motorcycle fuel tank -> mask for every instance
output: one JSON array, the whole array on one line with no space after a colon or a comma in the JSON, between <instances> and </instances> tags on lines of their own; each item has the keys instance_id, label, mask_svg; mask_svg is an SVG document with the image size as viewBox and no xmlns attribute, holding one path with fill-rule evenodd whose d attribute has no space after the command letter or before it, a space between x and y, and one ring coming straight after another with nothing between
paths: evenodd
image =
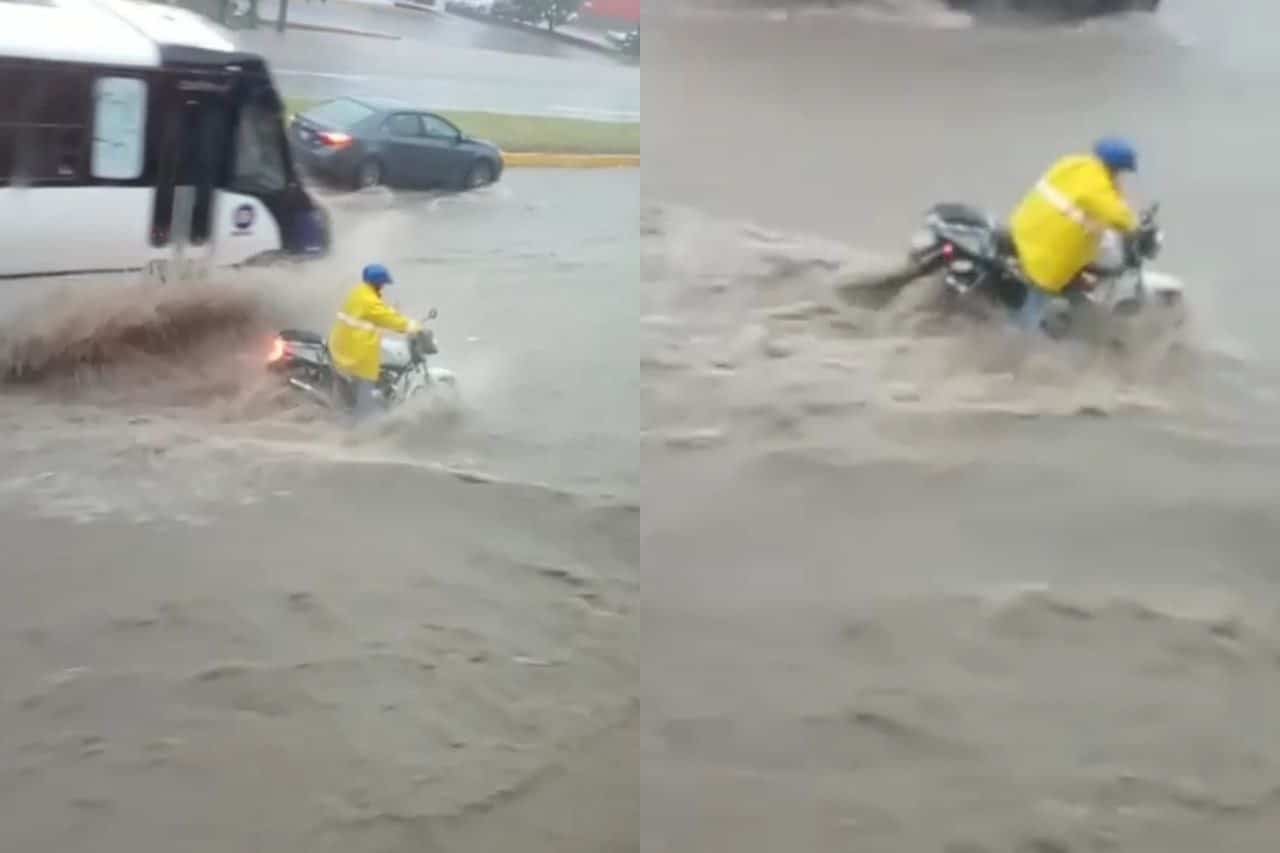
<instances>
[{"instance_id":1,"label":"motorcycle fuel tank","mask_svg":"<svg viewBox=\"0 0 1280 853\"><path fill-rule=\"evenodd\" d=\"M410 348L407 339L399 335L384 334L381 338L381 362L383 366L397 368L407 367L410 363Z\"/></svg>"}]
</instances>

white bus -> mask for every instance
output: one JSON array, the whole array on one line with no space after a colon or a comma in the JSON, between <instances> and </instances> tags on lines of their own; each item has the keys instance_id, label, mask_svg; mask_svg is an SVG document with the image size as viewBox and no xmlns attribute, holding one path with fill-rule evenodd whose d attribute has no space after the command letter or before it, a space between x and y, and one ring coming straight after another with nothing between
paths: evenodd
<instances>
[{"instance_id":1,"label":"white bus","mask_svg":"<svg viewBox=\"0 0 1280 853\"><path fill-rule=\"evenodd\" d=\"M241 53L214 28L192 13L171 6L128 0L0 0L0 291L9 280L97 273L148 272L165 276L286 256L324 255L330 244L328 217L301 185L283 131L283 105L262 57Z\"/></svg>"}]
</instances>

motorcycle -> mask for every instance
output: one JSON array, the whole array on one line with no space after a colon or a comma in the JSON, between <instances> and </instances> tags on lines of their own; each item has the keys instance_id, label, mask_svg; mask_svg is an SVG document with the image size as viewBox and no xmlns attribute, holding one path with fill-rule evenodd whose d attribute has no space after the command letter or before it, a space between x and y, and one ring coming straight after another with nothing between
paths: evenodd
<instances>
[{"instance_id":1,"label":"motorcycle","mask_svg":"<svg viewBox=\"0 0 1280 853\"><path fill-rule=\"evenodd\" d=\"M906 271L901 277L903 283L940 272L950 298L962 302L976 294L1007 309L1018 310L1029 286L1019 267L1011 234L990 216L970 205L940 202L926 211L924 227L912 237ZM1064 289L1048 313L1045 330L1057 337L1066 333L1081 312L1101 310L1106 315L1131 316L1154 304L1165 308L1180 309L1183 301L1183 284L1172 276L1147 269L1146 264L1159 255L1164 237L1158 223L1158 203L1142 210L1137 230L1126 238L1110 230L1103 235L1098 258Z\"/></svg>"},{"instance_id":2,"label":"motorcycle","mask_svg":"<svg viewBox=\"0 0 1280 853\"><path fill-rule=\"evenodd\" d=\"M322 336L305 330L285 329L274 338L267 360L267 370L284 377L286 385L324 406L349 410L354 404L353 390L348 380L334 367L327 342ZM447 369L428 365L427 357L438 353L432 332L425 329L409 336L383 335L381 339L381 369L374 391L386 409L392 409L434 385L454 385L457 377ZM436 319L437 313L433 308L426 319Z\"/></svg>"}]
</instances>

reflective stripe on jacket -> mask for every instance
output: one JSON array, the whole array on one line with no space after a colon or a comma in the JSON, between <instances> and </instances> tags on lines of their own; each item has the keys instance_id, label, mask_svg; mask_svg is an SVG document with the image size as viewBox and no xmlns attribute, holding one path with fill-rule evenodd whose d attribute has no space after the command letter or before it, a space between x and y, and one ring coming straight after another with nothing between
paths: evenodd
<instances>
[{"instance_id":1,"label":"reflective stripe on jacket","mask_svg":"<svg viewBox=\"0 0 1280 853\"><path fill-rule=\"evenodd\" d=\"M361 282L347 297L329 336L329 349L336 368L346 375L375 382L380 372L382 328L401 333L410 332L416 324L387 305L373 287Z\"/></svg>"},{"instance_id":2,"label":"reflective stripe on jacket","mask_svg":"<svg viewBox=\"0 0 1280 853\"><path fill-rule=\"evenodd\" d=\"M1071 155L1057 161L1018 206L1010 220L1010 231L1023 272L1036 285L1049 292L1060 293L1097 255L1101 236L1107 228L1129 233L1137 227L1137 218L1104 164L1092 155Z\"/></svg>"}]
</instances>

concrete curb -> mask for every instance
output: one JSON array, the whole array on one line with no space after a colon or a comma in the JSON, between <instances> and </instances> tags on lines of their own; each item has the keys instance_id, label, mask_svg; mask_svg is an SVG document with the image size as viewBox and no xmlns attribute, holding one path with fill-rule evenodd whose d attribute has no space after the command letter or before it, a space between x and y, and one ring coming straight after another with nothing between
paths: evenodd
<instances>
[{"instance_id":1,"label":"concrete curb","mask_svg":"<svg viewBox=\"0 0 1280 853\"><path fill-rule=\"evenodd\" d=\"M373 31L325 25L303 23L288 21L285 29L336 34L349 36L389 40L400 40L401 36Z\"/></svg>"},{"instance_id":2,"label":"concrete curb","mask_svg":"<svg viewBox=\"0 0 1280 853\"><path fill-rule=\"evenodd\" d=\"M534 168L556 168L579 169L608 168L638 168L640 164L640 154L575 154L519 152L502 152L504 167L511 168L529 167Z\"/></svg>"},{"instance_id":3,"label":"concrete curb","mask_svg":"<svg viewBox=\"0 0 1280 853\"><path fill-rule=\"evenodd\" d=\"M388 2L368 2L368 0L335 0L339 3L381 10L386 10L392 8L400 8L427 13L431 13L443 15L443 11L434 7L429 3L412 0L388 0Z\"/></svg>"},{"instance_id":4,"label":"concrete curb","mask_svg":"<svg viewBox=\"0 0 1280 853\"><path fill-rule=\"evenodd\" d=\"M398 0L393 4L395 8L400 8L430 14L442 15L446 14L441 10L426 4L416 3L411 0Z\"/></svg>"},{"instance_id":5,"label":"concrete curb","mask_svg":"<svg viewBox=\"0 0 1280 853\"><path fill-rule=\"evenodd\" d=\"M634 59L603 40L582 37L558 30L551 31L541 27L491 16L463 9L446 10L445 14L469 19L493 26L532 33L556 41L587 49L625 61L629 61Z\"/></svg>"}]
</instances>

